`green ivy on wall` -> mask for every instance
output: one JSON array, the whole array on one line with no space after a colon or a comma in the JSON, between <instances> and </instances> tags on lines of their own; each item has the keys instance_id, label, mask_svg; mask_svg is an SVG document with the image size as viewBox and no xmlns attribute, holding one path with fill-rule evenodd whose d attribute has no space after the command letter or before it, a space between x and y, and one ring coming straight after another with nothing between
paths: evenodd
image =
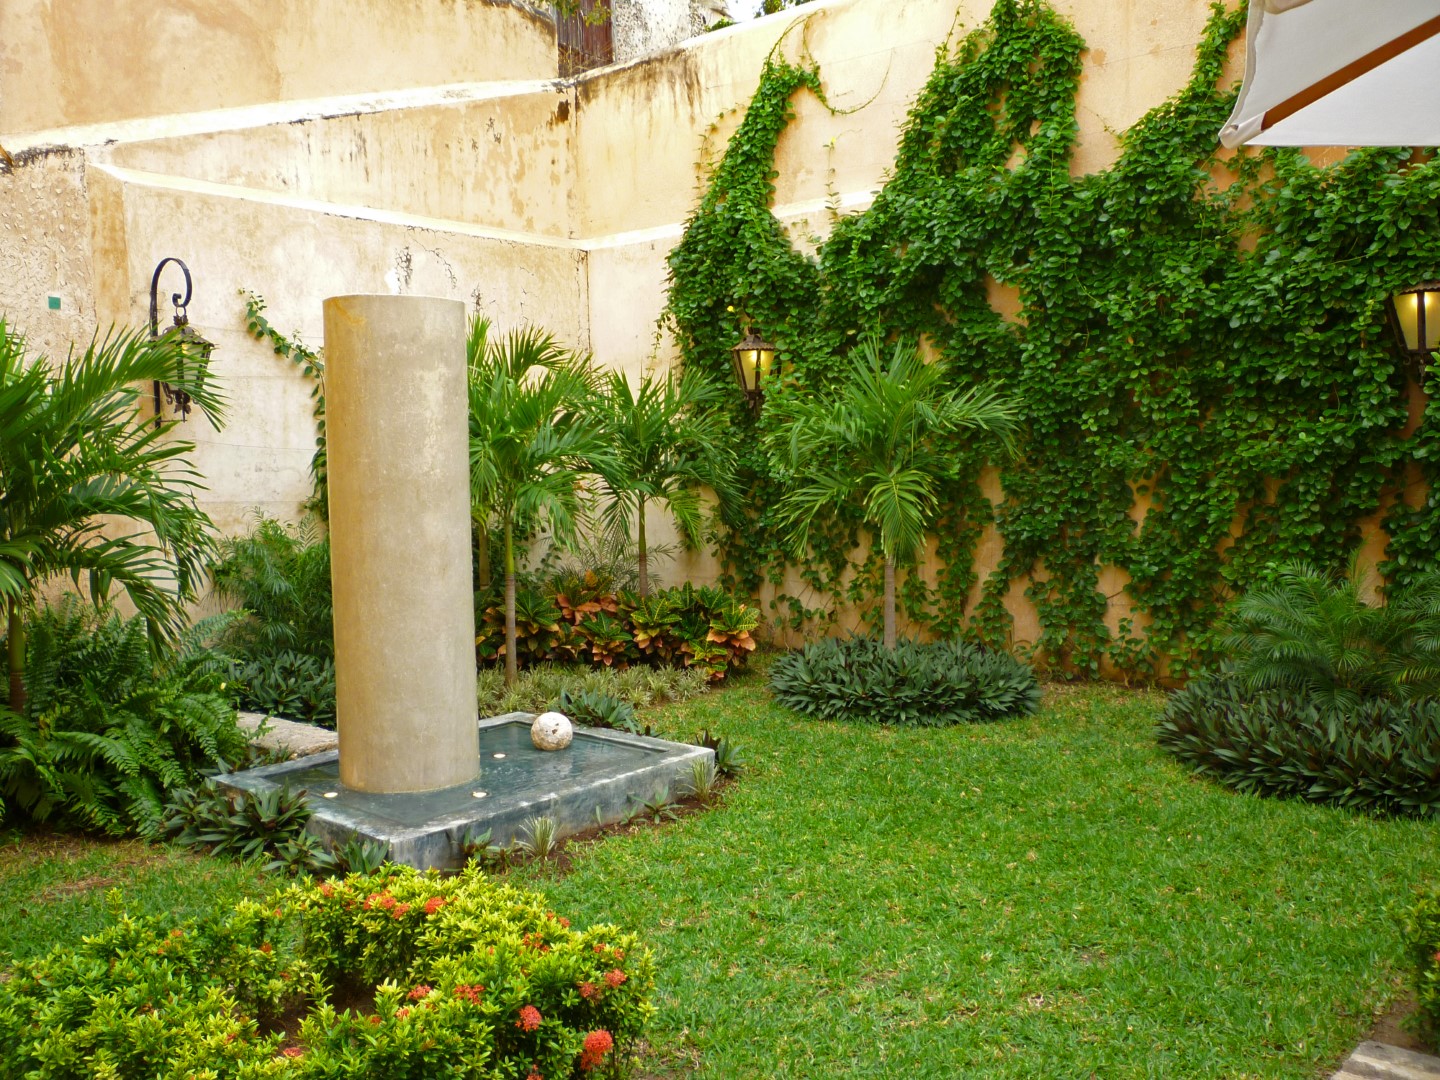
<instances>
[{"instance_id":1,"label":"green ivy on wall","mask_svg":"<svg viewBox=\"0 0 1440 1080\"><path fill-rule=\"evenodd\" d=\"M1390 342L1383 304L1391 289L1437 275L1440 261L1440 163L1407 150L1362 150L1323 168L1293 150L1223 152L1215 139L1234 98L1220 83L1228 47L1244 27L1244 13L1214 5L1188 86L1123 134L1119 160L1101 173L1071 176L1084 41L1041 0L999 0L986 23L952 48L947 43L908 117L890 179L867 211L841 220L813 258L796 250L772 213L775 152L802 89L824 99L818 67L771 55L753 100L671 258L668 315L685 363L728 379L729 349L749 318L779 345L789 378L754 423L737 403L734 428L752 489L745 517L723 522L733 588L784 583L788 565L769 511L787 480L777 451L793 395L814 393L858 332L924 333L962 381L997 380L1023 399L1028 430L1023 455L1002 469L1003 500L993 508L977 484L984 461L971 446L956 442L945 517L936 527L939 572L933 584L909 574L902 597L909 615L932 630L1005 643L1012 629L1003 598L1022 583L1042 626L1036 654L1054 665L1093 673L1105 658L1136 675L1184 671L1225 598L1286 558L1342 566L1358 541L1361 519L1380 513L1389 536L1388 577L1402 580L1436 564L1440 503L1432 494L1413 506L1401 494L1434 489L1440 445L1430 416L1407 437L1407 363ZM781 612L797 626L843 603L874 604L879 562L858 555L859 524L841 518L815 543L814 558L795 570L807 588L784 590ZM976 539L992 520L1004 540L1004 555L969 611ZM1120 568L1137 619L1109 632L1100 570ZM1006 320L990 306L992 281L1018 294L1019 318Z\"/></svg>"}]
</instances>

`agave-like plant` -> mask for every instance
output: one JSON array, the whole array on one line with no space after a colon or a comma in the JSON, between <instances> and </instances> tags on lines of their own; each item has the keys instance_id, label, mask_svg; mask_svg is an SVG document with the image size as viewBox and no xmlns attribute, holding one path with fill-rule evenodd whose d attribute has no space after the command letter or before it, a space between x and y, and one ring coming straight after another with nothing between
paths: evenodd
<instances>
[{"instance_id":1,"label":"agave-like plant","mask_svg":"<svg viewBox=\"0 0 1440 1080\"><path fill-rule=\"evenodd\" d=\"M884 565L883 606L884 644L896 647L896 566L913 558L924 543L928 528L938 511L940 481L953 470L954 439L963 431L986 433L1008 451L1016 425L1017 405L995 389L978 386L962 390L951 384L943 361L926 362L914 341L897 340L885 359L878 336L865 339L844 363L834 395L798 402L789 431L789 463L797 482L779 503L777 519L790 532L791 548L798 557L806 552L813 520L849 503L857 506L882 555Z\"/></svg>"},{"instance_id":2,"label":"agave-like plant","mask_svg":"<svg viewBox=\"0 0 1440 1080\"><path fill-rule=\"evenodd\" d=\"M150 342L142 333L114 330L58 363L42 355L27 359L26 340L0 317L0 598L5 604L8 637L9 705L18 712L24 708L24 615L43 581L67 573L100 605L117 586L144 617L155 642L173 641L183 628L187 604L194 599L214 547L210 521L194 501L201 479L187 459L195 444L172 438L173 422L159 423L139 411L141 390L158 380L185 391L218 428L224 402L200 366L185 361L173 337Z\"/></svg>"},{"instance_id":3,"label":"agave-like plant","mask_svg":"<svg viewBox=\"0 0 1440 1080\"><path fill-rule=\"evenodd\" d=\"M1345 575L1330 575L1310 564L1295 562L1275 566L1271 583L1252 588L1234 602L1227 613L1220 641L1230 667L1250 690L1289 689L1342 705L1353 705L1365 699L1385 697L1408 699L1440 695L1440 573L1422 576L1405 588L1396 588L1383 604L1369 604L1364 598L1366 574L1354 561Z\"/></svg>"}]
</instances>

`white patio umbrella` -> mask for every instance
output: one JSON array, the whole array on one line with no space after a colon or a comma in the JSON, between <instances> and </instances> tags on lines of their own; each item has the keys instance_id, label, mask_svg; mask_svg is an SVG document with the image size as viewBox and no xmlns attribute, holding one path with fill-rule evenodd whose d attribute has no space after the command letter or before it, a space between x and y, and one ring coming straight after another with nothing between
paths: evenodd
<instances>
[{"instance_id":1,"label":"white patio umbrella","mask_svg":"<svg viewBox=\"0 0 1440 1080\"><path fill-rule=\"evenodd\" d=\"M1246 69L1237 105L1219 137L1222 145L1357 146L1440 146L1440 0L1249 0Z\"/></svg>"}]
</instances>

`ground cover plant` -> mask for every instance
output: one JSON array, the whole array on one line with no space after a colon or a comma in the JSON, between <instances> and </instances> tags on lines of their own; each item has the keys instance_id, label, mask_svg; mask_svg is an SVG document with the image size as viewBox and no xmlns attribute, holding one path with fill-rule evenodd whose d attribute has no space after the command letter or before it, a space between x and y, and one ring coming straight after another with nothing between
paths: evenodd
<instances>
[{"instance_id":1,"label":"ground cover plant","mask_svg":"<svg viewBox=\"0 0 1440 1080\"><path fill-rule=\"evenodd\" d=\"M1384 602L1368 603L1361 590L1363 576L1354 565L1346 576L1330 575L1302 563L1275 567L1272 582L1248 591L1232 604L1218 633L1226 662L1194 679L1170 698L1156 731L1160 745L1201 774L1250 793L1295 796L1380 813L1440 817L1440 633L1440 579L1428 574L1392 588Z\"/></svg>"},{"instance_id":2,"label":"ground cover plant","mask_svg":"<svg viewBox=\"0 0 1440 1080\"><path fill-rule=\"evenodd\" d=\"M576 931L536 893L493 882L476 870L448 878L391 866L375 873L293 886L261 900L242 900L211 918L179 923L170 917L122 915L100 933L16 965L0 988L0 1066L9 1074L59 1077L183 1077L205 1068L213 1076L383 1076L429 1080L439 1074L497 1080L607 1072L648 1020L653 982L649 950L635 937L605 924ZM345 1007L345 990L364 995L360 1008Z\"/></svg>"},{"instance_id":3,"label":"ground cover plant","mask_svg":"<svg viewBox=\"0 0 1440 1080\"><path fill-rule=\"evenodd\" d=\"M1032 668L1006 654L957 640L923 643L903 638L893 647L869 637L844 639L822 639L778 658L770 668L770 687L779 703L814 718L904 725L935 726L966 722L988 722L1035 712L1042 693Z\"/></svg>"},{"instance_id":4,"label":"ground cover plant","mask_svg":"<svg viewBox=\"0 0 1440 1080\"><path fill-rule=\"evenodd\" d=\"M672 702L683 702L707 691L711 685L704 672L691 668L580 668L575 666L545 663L521 670L515 686L508 688L504 685L503 672L495 668L482 668L477 677L477 698L481 716L493 716L512 711L541 712L558 708L563 696L600 695L640 708Z\"/></svg>"},{"instance_id":5,"label":"ground cover plant","mask_svg":"<svg viewBox=\"0 0 1440 1080\"><path fill-rule=\"evenodd\" d=\"M226 664L202 644L226 622L224 617L193 627L171 648L152 651L149 620L139 615L125 620L111 610L98 611L71 595L33 614L27 627L27 698L23 711L0 710L0 810L37 821L54 821L115 834L157 832L163 803L171 790L197 783L203 773L240 760L248 738L239 728L225 690Z\"/></svg>"}]
</instances>

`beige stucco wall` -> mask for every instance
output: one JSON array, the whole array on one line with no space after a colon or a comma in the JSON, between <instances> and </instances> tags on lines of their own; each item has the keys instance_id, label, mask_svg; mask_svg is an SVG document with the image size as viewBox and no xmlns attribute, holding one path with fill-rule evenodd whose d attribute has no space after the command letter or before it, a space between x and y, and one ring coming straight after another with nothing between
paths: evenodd
<instances>
[{"instance_id":1,"label":"beige stucco wall","mask_svg":"<svg viewBox=\"0 0 1440 1080\"><path fill-rule=\"evenodd\" d=\"M0 7L0 136L135 118L397 88L466 82L555 77L557 68L553 21L524 5L508 0L196 0L6 0Z\"/></svg>"},{"instance_id":2,"label":"beige stucco wall","mask_svg":"<svg viewBox=\"0 0 1440 1080\"><path fill-rule=\"evenodd\" d=\"M325 297L357 293L395 293L453 297L490 315L502 329L529 320L545 323L568 341L586 342L584 253L565 243L542 247L416 217L329 212L303 200L191 181L169 181L102 165L92 170L92 186L106 190L116 227L122 227L129 241L109 248L122 261L97 268L98 275L127 284L102 301L101 317L140 326L147 318L150 276L161 258L177 255L190 267L195 293L189 311L192 324L217 346L212 365L231 403L228 424L218 433L193 416L180 434L198 444L194 459L209 488L202 502L222 533L241 532L254 508L292 521L310 489L308 466L315 445L308 383L291 364L245 331L242 290L255 291L268 302L267 317L279 331L318 349L323 341L322 303ZM406 373L395 372L394 394L406 394ZM167 312L168 276L161 284L162 320Z\"/></svg>"},{"instance_id":3,"label":"beige stucco wall","mask_svg":"<svg viewBox=\"0 0 1440 1080\"><path fill-rule=\"evenodd\" d=\"M127 122L73 136L89 146L52 155L29 149L14 172L0 173L0 306L52 351L112 320L143 323L152 268L166 254L185 258L196 278L191 320L220 347L215 361L233 402L231 424L219 434L194 421L187 427L211 489L205 503L223 531L238 531L251 507L292 518L310 487L306 470L313 445L308 388L297 373L243 331L240 289L264 295L274 325L318 346L323 297L358 292L411 292L453 297L477 304L503 330L529 320L631 373L672 364L674 346L656 326L666 299L667 257L757 83L763 59L775 47L793 59L805 48L819 65L833 112L803 92L779 148L776 212L803 249L832 228L836 215L862 210L885 181L908 108L932 69L936 48L984 21L990 0L826 0L695 39L648 59L555 84L553 33L514 4L443 0L420 6L388 0L307 5L304 19L279 0L169 0L170 31L194 22L225 58L197 90L177 89L171 69L147 70L157 32L133 55L107 54L103 87L92 62L106 28L121 43L134 37L113 25L132 0L14 0L0 8L0 132L251 103L245 110ZM1115 160L1118 133L1184 85L1209 10L1206 0L1113 4L1102 0L1053 0L1090 44L1078 104L1081 132L1076 171L1096 170ZM716 564L703 553L658 568L666 580L713 578ZM1010 597L1019 641L1037 636L1034 615L1017 584ZM463 84L298 104L290 99L419 85ZM981 577L999 560L999 538L988 529L978 552ZM1127 610L1117 572L1105 571L1114 624ZM263 16L271 23L261 41L226 45ZM54 289L66 294L61 313L48 312L44 297ZM359 63L383 42L384 66Z\"/></svg>"}]
</instances>

